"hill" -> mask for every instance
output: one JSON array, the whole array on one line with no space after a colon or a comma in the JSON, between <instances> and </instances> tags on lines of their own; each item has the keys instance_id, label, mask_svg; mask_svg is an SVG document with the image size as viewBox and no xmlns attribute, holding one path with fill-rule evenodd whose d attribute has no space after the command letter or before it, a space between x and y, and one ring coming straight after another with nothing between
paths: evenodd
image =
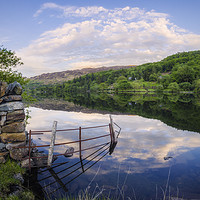
<instances>
[{"instance_id":1,"label":"hill","mask_svg":"<svg viewBox=\"0 0 200 200\"><path fill-rule=\"evenodd\" d=\"M132 65L128 66L116 66L108 67L90 68L86 68L74 70L70 70L59 72L50 73L46 73L36 76L29 78L33 81L36 82L40 82L44 84L49 84L62 82L71 80L78 77L91 73L95 73L103 71L114 70L127 69L133 67L135 67L135 65Z\"/></svg>"},{"instance_id":2,"label":"hill","mask_svg":"<svg viewBox=\"0 0 200 200\"><path fill-rule=\"evenodd\" d=\"M68 77L69 79L69 74L75 77L67 81L67 77L63 77L63 81L60 80L53 84L47 84L48 82L44 84L40 82L30 82L28 87L32 92L33 94L46 93L53 95L61 96L65 93L69 93L92 92L104 91L115 92L127 92L131 91L138 92L153 92L157 91L172 92L178 92L182 91L187 92L193 92L200 93L200 51L194 51L178 53L170 56L158 62L151 63L147 63L142 65L131 67L133 66L124 67L98 68L69 71ZM44 79L35 79L38 80L49 80L51 77ZM53 73L52 75L57 73Z\"/></svg>"}]
</instances>

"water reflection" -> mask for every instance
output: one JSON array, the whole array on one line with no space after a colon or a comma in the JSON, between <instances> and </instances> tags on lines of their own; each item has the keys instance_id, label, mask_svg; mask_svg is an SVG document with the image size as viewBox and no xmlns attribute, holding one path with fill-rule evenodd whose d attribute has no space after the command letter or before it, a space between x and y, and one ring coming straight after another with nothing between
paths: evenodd
<instances>
[{"instance_id":1,"label":"water reflection","mask_svg":"<svg viewBox=\"0 0 200 200\"><path fill-rule=\"evenodd\" d=\"M136 93L132 94L110 94L102 93L98 94L90 93L82 94L64 94L63 99L60 98L54 99L47 97L51 99L43 99L34 105L46 109L60 110L80 112L91 113L98 113L107 114L105 113L138 115L149 118L157 119L173 127L183 130L188 130L198 132L200 132L200 125L198 122L200 118L200 98L191 94L181 94L177 95L173 94L140 94Z\"/></svg>"},{"instance_id":2,"label":"water reflection","mask_svg":"<svg viewBox=\"0 0 200 200\"><path fill-rule=\"evenodd\" d=\"M77 195L80 190L83 190L90 185L90 192L94 192L96 187L105 194L109 194L114 197L121 197L118 199L122 199L129 196L132 199L158 199L163 198L163 194L169 196L192 199L193 198L200 199L200 161L199 157L200 149L200 138L199 133L188 131L178 130L165 124L159 120L145 118L140 116L122 115L113 115L114 120L123 129L117 145L113 154L106 156L95 165L79 177L73 182L69 183L67 188L72 195ZM90 126L107 124L109 120L108 114L88 113L45 110L32 107L31 112L32 117L27 128L36 130L39 129L51 129L52 121L57 120L59 129L66 128L72 128L80 126ZM44 143L48 144L50 140L48 135L40 140L36 137L34 138L37 143ZM71 164L78 162L78 157L69 158ZM59 135L58 141L67 140L65 135ZM84 132L85 136L92 134L96 136L97 132ZM72 140L75 136L71 135L67 139ZM60 149L56 149L57 152L64 152ZM38 178L44 178L41 173ZM163 159L166 157L173 157L170 159ZM166 184L169 176L169 184Z\"/></svg>"}]
</instances>

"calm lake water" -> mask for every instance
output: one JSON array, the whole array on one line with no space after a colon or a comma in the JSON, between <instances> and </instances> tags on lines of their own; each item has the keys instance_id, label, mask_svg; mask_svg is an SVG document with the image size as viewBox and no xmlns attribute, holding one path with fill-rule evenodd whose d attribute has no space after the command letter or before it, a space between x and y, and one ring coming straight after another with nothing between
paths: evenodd
<instances>
[{"instance_id":1,"label":"calm lake water","mask_svg":"<svg viewBox=\"0 0 200 200\"><path fill-rule=\"evenodd\" d=\"M68 157L60 156L55 162L59 163L66 162L54 168L50 171L44 168L37 171L36 175L38 191L43 188L47 195L52 198L64 195L64 196L71 195L76 196L81 193L88 193L92 196L105 195L115 199L143 199L147 200L152 199L168 199L172 197L187 199L200 199L200 136L198 132L198 126L194 126L194 131L190 131L192 126L188 124L188 129L181 123L184 130L169 126L160 120L148 118L133 114L130 109L129 114L122 114L118 113L112 114L113 119L122 129L118 139L118 143L113 153L109 156L109 144L82 152L82 166L79 159L79 154L75 153L72 157ZM39 107L30 107L31 113L31 118L26 130L51 130L53 121L58 121L58 129L66 129L104 125L109 123L109 112L103 114L93 111L81 112L65 111L50 109L44 109ZM78 131L71 131L66 133L58 132L56 138L56 143L78 140ZM109 133L108 127L104 127L97 129L87 129L82 131L82 138L84 139ZM104 144L111 138L107 137L82 143L82 148L91 147L100 144ZM50 143L50 134L32 136L37 145ZM76 150L80 147L76 144L57 146L55 149L55 154L63 154L68 147L72 147ZM131 106L138 104L138 102L129 100L126 105ZM185 103L190 110L194 105L190 101ZM159 102L159 108L167 105ZM156 110L152 106L152 112ZM151 100L150 105L154 105ZM183 105L183 101L179 106ZM40 149L46 151L47 149Z\"/></svg>"}]
</instances>

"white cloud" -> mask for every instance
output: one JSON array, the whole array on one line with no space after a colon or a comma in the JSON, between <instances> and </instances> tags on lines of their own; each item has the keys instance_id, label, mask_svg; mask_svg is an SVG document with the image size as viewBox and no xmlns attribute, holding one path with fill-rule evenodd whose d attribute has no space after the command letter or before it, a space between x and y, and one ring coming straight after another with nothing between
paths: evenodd
<instances>
[{"instance_id":1,"label":"white cloud","mask_svg":"<svg viewBox=\"0 0 200 200\"><path fill-rule=\"evenodd\" d=\"M59 11L55 13L68 21L54 30L49 30L40 35L38 39L34 41L28 46L20 50L19 53L25 64L19 69L24 74L30 76L44 72L60 71L80 67L96 66L103 65L107 66L114 65L118 65L141 64L147 62L157 61L166 56L177 52L198 49L200 45L200 35L192 33L178 27L174 24L170 22L168 14L162 13L158 13L152 10L147 12L144 9L127 7L123 8L117 8L109 10L102 7L72 7L62 6L52 3L46 3L35 13L34 17L40 18L40 15L48 9ZM28 73L29 69L33 72L28 74ZM74 18L73 23L70 20ZM28 69L25 74L25 68Z\"/></svg>"}]
</instances>

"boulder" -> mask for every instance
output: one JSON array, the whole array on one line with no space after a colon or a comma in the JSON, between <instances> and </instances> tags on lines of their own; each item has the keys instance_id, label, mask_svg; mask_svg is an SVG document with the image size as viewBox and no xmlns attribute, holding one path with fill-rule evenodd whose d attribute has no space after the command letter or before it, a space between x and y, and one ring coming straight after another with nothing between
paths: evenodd
<instances>
[{"instance_id":1,"label":"boulder","mask_svg":"<svg viewBox=\"0 0 200 200\"><path fill-rule=\"evenodd\" d=\"M8 86L6 90L6 95L21 95L22 93L22 86L16 81L12 83L8 85Z\"/></svg>"},{"instance_id":2,"label":"boulder","mask_svg":"<svg viewBox=\"0 0 200 200\"><path fill-rule=\"evenodd\" d=\"M27 148L15 148L17 149L13 148L14 149L10 150L10 157L15 160L21 161L22 159L23 158L27 156L29 152L28 146Z\"/></svg>"},{"instance_id":3,"label":"boulder","mask_svg":"<svg viewBox=\"0 0 200 200\"><path fill-rule=\"evenodd\" d=\"M20 133L25 131L25 122L16 122L3 126L1 132L4 133Z\"/></svg>"},{"instance_id":4,"label":"boulder","mask_svg":"<svg viewBox=\"0 0 200 200\"><path fill-rule=\"evenodd\" d=\"M25 132L21 132L23 133L2 133L0 136L1 141L4 143L20 142L26 141L26 139Z\"/></svg>"},{"instance_id":5,"label":"boulder","mask_svg":"<svg viewBox=\"0 0 200 200\"><path fill-rule=\"evenodd\" d=\"M67 157L71 157L72 155L73 157L74 149L73 147L69 147L65 152L64 156Z\"/></svg>"},{"instance_id":6,"label":"boulder","mask_svg":"<svg viewBox=\"0 0 200 200\"><path fill-rule=\"evenodd\" d=\"M7 83L3 82L0 81L0 97L3 97L5 95L7 87Z\"/></svg>"},{"instance_id":7,"label":"boulder","mask_svg":"<svg viewBox=\"0 0 200 200\"><path fill-rule=\"evenodd\" d=\"M29 158L26 159L22 161L21 162L21 167L26 168L30 167L29 166ZM34 163L32 159L30 159L30 164L32 168L34 165Z\"/></svg>"},{"instance_id":8,"label":"boulder","mask_svg":"<svg viewBox=\"0 0 200 200\"><path fill-rule=\"evenodd\" d=\"M23 110L24 108L24 106L22 102L17 102L19 101L15 102L11 102L5 103L0 105L0 112L3 112L1 111L5 112L17 110Z\"/></svg>"},{"instance_id":9,"label":"boulder","mask_svg":"<svg viewBox=\"0 0 200 200\"><path fill-rule=\"evenodd\" d=\"M10 123L17 121L23 121L25 119L25 115L24 110L15 110L17 111L9 112L7 113L7 117L6 122L7 124Z\"/></svg>"},{"instance_id":10,"label":"boulder","mask_svg":"<svg viewBox=\"0 0 200 200\"><path fill-rule=\"evenodd\" d=\"M34 162L37 167L43 167L47 166L48 159L48 155L43 153L37 152L33 153L32 154L32 158ZM52 164L57 158L57 156L53 156ZM38 158L34 158L35 157L39 157Z\"/></svg>"}]
</instances>

